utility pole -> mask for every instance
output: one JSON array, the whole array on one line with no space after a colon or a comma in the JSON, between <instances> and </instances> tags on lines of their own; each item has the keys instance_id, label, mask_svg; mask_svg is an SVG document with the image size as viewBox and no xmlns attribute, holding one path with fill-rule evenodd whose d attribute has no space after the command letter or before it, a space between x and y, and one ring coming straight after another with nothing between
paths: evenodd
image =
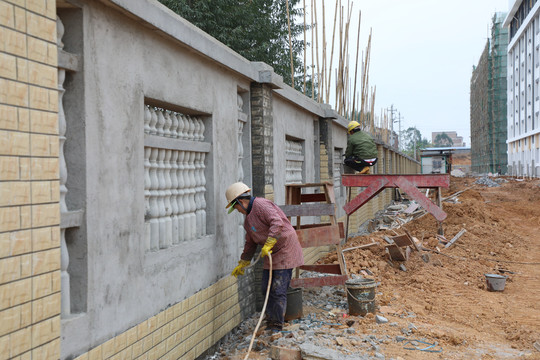
<instances>
[{"instance_id":1,"label":"utility pole","mask_svg":"<svg viewBox=\"0 0 540 360\"><path fill-rule=\"evenodd\" d=\"M390 145L393 146L394 144L394 132L393 127L394 119L394 115L397 110L397 109L394 108L393 103L389 109L387 109L390 113L391 130L391 134Z\"/></svg>"},{"instance_id":2,"label":"utility pole","mask_svg":"<svg viewBox=\"0 0 540 360\"><path fill-rule=\"evenodd\" d=\"M399 111L397 120L399 124L398 142L398 150L400 150L402 149L401 140L401 120L405 118L401 116L400 112Z\"/></svg>"}]
</instances>

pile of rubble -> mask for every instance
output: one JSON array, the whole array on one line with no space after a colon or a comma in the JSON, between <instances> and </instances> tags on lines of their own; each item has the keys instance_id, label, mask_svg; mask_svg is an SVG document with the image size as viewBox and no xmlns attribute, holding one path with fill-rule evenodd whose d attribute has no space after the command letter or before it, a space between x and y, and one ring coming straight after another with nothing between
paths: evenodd
<instances>
[{"instance_id":1,"label":"pile of rubble","mask_svg":"<svg viewBox=\"0 0 540 360\"><path fill-rule=\"evenodd\" d=\"M261 329L256 336L250 359L281 359L284 352L293 359L357 360L380 359L400 359L400 357L385 356L385 347L391 345L405 347L419 347L429 339L410 339L417 327L411 322L416 316L411 312L403 312L401 321L390 322L383 315L349 316L346 289L342 287L323 286L303 290L303 317L286 323L283 331L272 334ZM206 360L232 359L243 359L247 353L260 312L245 321L235 330L226 336L217 352L206 357ZM311 273L306 276L320 276L320 274Z\"/></svg>"}]
</instances>

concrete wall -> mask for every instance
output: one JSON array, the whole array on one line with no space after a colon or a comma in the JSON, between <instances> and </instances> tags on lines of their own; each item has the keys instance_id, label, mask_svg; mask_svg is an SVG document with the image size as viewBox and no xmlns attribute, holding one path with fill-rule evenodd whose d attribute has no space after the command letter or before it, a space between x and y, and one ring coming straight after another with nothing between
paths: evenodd
<instances>
[{"instance_id":1,"label":"concrete wall","mask_svg":"<svg viewBox=\"0 0 540 360\"><path fill-rule=\"evenodd\" d=\"M252 186L255 194L283 204L287 167L284 160L286 141L302 141L303 181L338 181L342 170L334 150L346 148L346 121L327 106L315 103L289 87L266 64L249 62L152 0L51 1L1 2L1 30L6 42L0 52L2 59L0 82L0 170L0 286L1 292L0 359L15 357L79 359L154 358L193 359L205 352L255 310L254 271L237 280L229 275L238 260L243 243L241 226L242 216L225 213L224 189L231 183L241 179ZM153 129L147 121L149 110L196 120L200 138L182 138ZM191 220L170 233L167 222L151 223L174 218L174 195L195 207L188 212ZM357 225L385 206L391 199L387 190L351 218ZM380 158L377 172L389 171L392 158L410 161L379 143ZM203 163L173 163L169 155L204 154ZM346 194L343 188L338 197L338 216L342 217ZM165 215L155 215L155 203L163 204ZM182 188L172 168L189 184ZM315 261L319 254L316 250L309 253L309 261ZM198 229L183 238L178 231ZM56 40L56 13L61 41ZM151 160L154 149L159 158Z\"/></svg>"},{"instance_id":2,"label":"concrete wall","mask_svg":"<svg viewBox=\"0 0 540 360\"><path fill-rule=\"evenodd\" d=\"M0 1L0 120L0 359L55 359L60 357L60 257L59 156L58 99L56 28L56 13L54 1L29 1Z\"/></svg>"}]
</instances>

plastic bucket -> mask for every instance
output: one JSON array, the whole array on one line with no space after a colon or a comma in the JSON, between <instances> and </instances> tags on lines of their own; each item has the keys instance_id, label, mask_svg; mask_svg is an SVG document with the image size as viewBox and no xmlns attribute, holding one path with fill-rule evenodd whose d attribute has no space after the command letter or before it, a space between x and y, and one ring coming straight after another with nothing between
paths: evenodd
<instances>
[{"instance_id":1,"label":"plastic bucket","mask_svg":"<svg viewBox=\"0 0 540 360\"><path fill-rule=\"evenodd\" d=\"M486 279L487 287L488 291L503 291L505 286L506 279L507 277L502 275L494 274L484 274Z\"/></svg>"},{"instance_id":2,"label":"plastic bucket","mask_svg":"<svg viewBox=\"0 0 540 360\"><path fill-rule=\"evenodd\" d=\"M346 281L345 284L347 291L347 296L349 311L349 315L364 316L368 313L375 313L375 291L377 284L373 279L365 279L351 279Z\"/></svg>"},{"instance_id":3,"label":"plastic bucket","mask_svg":"<svg viewBox=\"0 0 540 360\"><path fill-rule=\"evenodd\" d=\"M288 288L287 293L287 303L286 310L284 318L285 321L288 321L301 318L303 315L303 305L302 288Z\"/></svg>"}]
</instances>

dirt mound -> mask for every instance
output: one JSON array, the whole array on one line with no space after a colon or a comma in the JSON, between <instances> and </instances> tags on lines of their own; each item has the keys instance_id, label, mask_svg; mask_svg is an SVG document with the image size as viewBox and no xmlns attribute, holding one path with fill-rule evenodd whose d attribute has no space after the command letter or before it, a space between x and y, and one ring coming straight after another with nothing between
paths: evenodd
<instances>
[{"instance_id":1,"label":"dirt mound","mask_svg":"<svg viewBox=\"0 0 540 360\"><path fill-rule=\"evenodd\" d=\"M538 231L540 224L540 180L517 181L513 179L501 182L499 187L487 187L474 183L474 178L452 178L450 188L443 191L443 198L465 189L458 197L457 203L443 203L443 209L449 215L443 224L444 236L448 241L463 229L467 230L453 245L446 249L437 234L439 223L429 214L403 226L429 251L411 252L409 260L404 262L391 262L384 249L383 235L392 236L405 233L402 229L375 233L354 238L347 243L347 248L377 241L381 246L344 252L348 270L352 274L360 274L367 268L380 283L378 303L389 317L409 312L414 313L417 335L433 339L462 355L469 348L479 348L487 344L486 358L501 358L496 349L507 347L515 349L535 351L532 344L540 339L540 235ZM490 273L508 276L504 292L487 292L485 275ZM324 262L336 262L335 256L329 256ZM405 272L399 269L400 264L405 266ZM490 354L490 346L495 350Z\"/></svg>"}]
</instances>

